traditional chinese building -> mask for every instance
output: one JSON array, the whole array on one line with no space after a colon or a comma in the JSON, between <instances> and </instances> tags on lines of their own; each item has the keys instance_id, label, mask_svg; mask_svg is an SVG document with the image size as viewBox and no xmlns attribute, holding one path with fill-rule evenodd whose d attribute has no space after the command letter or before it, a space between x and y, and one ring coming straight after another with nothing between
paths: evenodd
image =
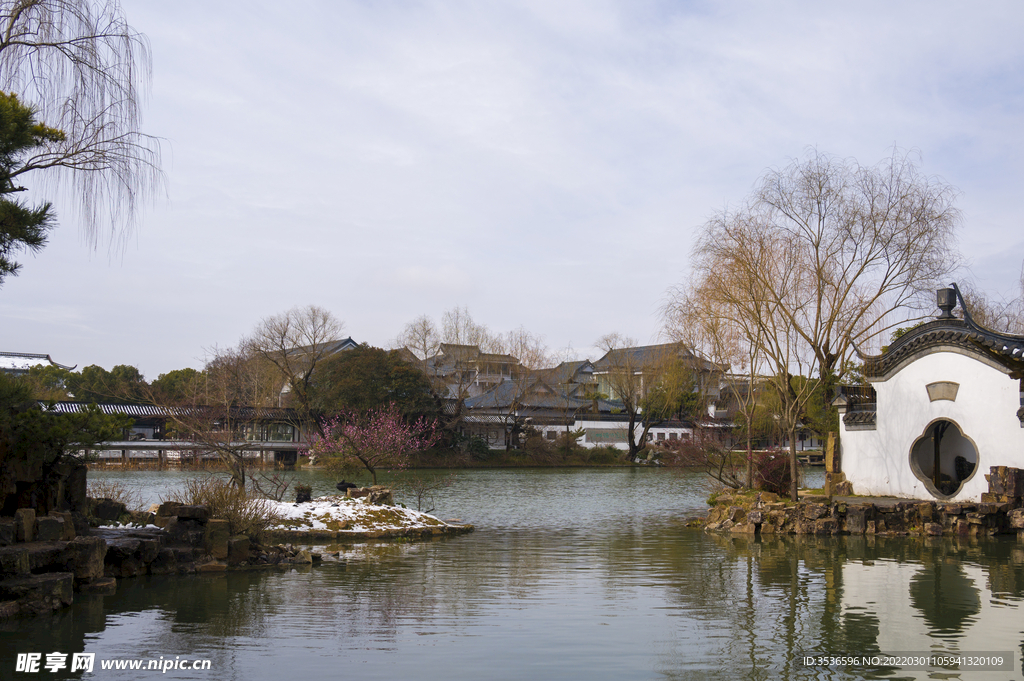
<instances>
[{"instance_id":1,"label":"traditional chinese building","mask_svg":"<svg viewBox=\"0 0 1024 681\"><path fill-rule=\"evenodd\" d=\"M841 469L856 494L977 502L988 488L984 475L993 466L1024 468L1024 337L995 332L973 321L955 284L938 292L939 318L910 330L877 356L864 356L864 374L870 386L841 389L835 403L841 415ZM958 300L963 310L962 320L952 315Z\"/></svg>"},{"instance_id":2,"label":"traditional chinese building","mask_svg":"<svg viewBox=\"0 0 1024 681\"><path fill-rule=\"evenodd\" d=\"M32 367L37 366L53 366L61 369L72 370L76 367L62 365L54 362L48 354L10 352L0 351L0 370L17 376L27 374Z\"/></svg>"}]
</instances>

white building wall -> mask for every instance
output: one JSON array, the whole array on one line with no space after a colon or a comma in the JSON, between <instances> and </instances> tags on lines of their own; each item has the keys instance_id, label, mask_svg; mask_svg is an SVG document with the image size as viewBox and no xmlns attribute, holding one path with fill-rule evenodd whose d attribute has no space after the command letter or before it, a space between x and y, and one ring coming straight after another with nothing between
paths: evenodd
<instances>
[{"instance_id":1,"label":"white building wall","mask_svg":"<svg viewBox=\"0 0 1024 681\"><path fill-rule=\"evenodd\" d=\"M612 446L621 450L628 450L628 443L626 437L628 433L628 422L575 420L574 429L585 429L586 435L578 441L581 446L589 448L604 446ZM657 444L657 437L659 433L664 434L664 440L674 439L679 440L689 439L692 435L692 428L682 427L654 426L648 433L649 443ZM634 429L635 437L639 438L643 430L642 424L637 423ZM559 432L564 432L563 426Z\"/></svg>"},{"instance_id":2,"label":"white building wall","mask_svg":"<svg viewBox=\"0 0 1024 681\"><path fill-rule=\"evenodd\" d=\"M1019 382L984 362L955 352L940 351L918 358L885 381L872 382L877 397L876 430L851 430L841 421L842 469L858 495L881 495L925 499L935 498L911 470L910 455L913 444L936 419L947 419L957 424L964 435L974 443L978 452L978 463L972 476L953 499L959 501L980 501L980 495L989 490L984 476L991 466L1000 465L1024 468L1024 431L1016 414L1020 404ZM925 385L939 381L950 381L960 384L956 400L930 401Z\"/></svg>"}]
</instances>

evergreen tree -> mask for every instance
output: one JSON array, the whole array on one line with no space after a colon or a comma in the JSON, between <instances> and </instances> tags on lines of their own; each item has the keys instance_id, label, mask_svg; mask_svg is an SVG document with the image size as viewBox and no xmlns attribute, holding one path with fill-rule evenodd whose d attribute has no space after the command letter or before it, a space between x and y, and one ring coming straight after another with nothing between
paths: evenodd
<instances>
[{"instance_id":1,"label":"evergreen tree","mask_svg":"<svg viewBox=\"0 0 1024 681\"><path fill-rule=\"evenodd\" d=\"M36 120L36 113L34 109L21 103L16 95L0 92L0 286L6 276L16 275L21 266L12 259L15 254L23 250L37 252L45 245L48 231L54 226L55 219L48 202L31 208L12 196L26 189L15 182L19 174L25 170L24 159L28 153L38 148L64 139L63 133Z\"/></svg>"}]
</instances>

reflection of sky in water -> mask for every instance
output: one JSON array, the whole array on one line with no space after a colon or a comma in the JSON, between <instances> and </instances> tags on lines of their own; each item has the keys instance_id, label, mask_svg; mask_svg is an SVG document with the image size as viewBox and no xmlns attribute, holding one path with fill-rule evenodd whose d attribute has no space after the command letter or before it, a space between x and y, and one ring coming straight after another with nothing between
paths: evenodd
<instances>
[{"instance_id":1,"label":"reflection of sky in water","mask_svg":"<svg viewBox=\"0 0 1024 681\"><path fill-rule=\"evenodd\" d=\"M604 471L465 472L438 502L443 514L477 522L477 532L441 542L340 545L341 556L313 569L122 580L116 596L80 599L61 615L0 627L5 650L0 669L13 669L14 652L87 649L101 657L183 657L212 659L214 673L174 671L161 676L179 679L347 678L458 681L462 679L675 679L862 678L858 670L806 670L793 663L804 652L838 653L1015 650L1020 655L1024 547L1011 541L960 545L944 542L926 549L918 539L751 538L705 534L683 528L680 519L700 509L707 490L704 478L659 471L613 469ZM97 679L143 679L137 672L103 672ZM886 678L927 678L927 672L908 672ZM1018 671L984 678L1018 678Z\"/></svg>"}]
</instances>

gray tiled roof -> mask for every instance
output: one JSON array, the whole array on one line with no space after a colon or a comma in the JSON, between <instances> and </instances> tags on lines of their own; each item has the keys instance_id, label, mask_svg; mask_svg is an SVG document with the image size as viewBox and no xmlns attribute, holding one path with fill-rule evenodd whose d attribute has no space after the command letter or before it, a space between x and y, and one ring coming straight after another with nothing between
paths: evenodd
<instances>
[{"instance_id":1,"label":"gray tiled roof","mask_svg":"<svg viewBox=\"0 0 1024 681\"><path fill-rule=\"evenodd\" d=\"M912 359L917 353L941 346L951 346L994 361L1006 367L1016 374L1024 374L1024 337L991 331L974 322L967 313L964 319L937 319L912 329L894 342L881 354L873 356L858 353L864 361L864 375L868 378L882 378L904 362Z\"/></svg>"},{"instance_id":2,"label":"gray tiled roof","mask_svg":"<svg viewBox=\"0 0 1024 681\"><path fill-rule=\"evenodd\" d=\"M682 359L695 359L700 361L702 369L707 371L722 370L723 368L695 354L682 343L669 343L663 344L622 348L617 348L609 351L593 364L596 372L604 372L614 368L632 367L639 369L643 367L653 365L672 357L678 357Z\"/></svg>"},{"instance_id":3,"label":"gray tiled roof","mask_svg":"<svg viewBox=\"0 0 1024 681\"><path fill-rule=\"evenodd\" d=\"M553 388L535 377L531 383L526 385L515 381L506 381L478 396L467 399L464 404L469 409L508 409L514 405L524 409L547 409L573 411L592 408L595 404L595 400L581 399L567 395L557 390L541 392L535 390L539 384L548 389ZM616 405L604 400L596 400L598 412L610 412Z\"/></svg>"},{"instance_id":4,"label":"gray tiled roof","mask_svg":"<svg viewBox=\"0 0 1024 681\"><path fill-rule=\"evenodd\" d=\"M294 409L286 408L263 408L244 406L225 408L213 406L171 407L143 404L98 404L97 406L104 414L121 414L137 418L168 418L174 415L200 414L204 412L216 413L227 412L231 418L246 420L296 420L298 416ZM68 414L80 413L89 405L83 402L69 401L58 401L49 406L48 402L39 402L41 407L53 413Z\"/></svg>"},{"instance_id":5,"label":"gray tiled roof","mask_svg":"<svg viewBox=\"0 0 1024 681\"><path fill-rule=\"evenodd\" d=\"M51 365L64 369L71 370L75 368L74 366L67 366L56 363L52 359L48 354L8 352L0 351L0 371L5 371L15 373L21 373L28 372L31 367L41 365Z\"/></svg>"}]
</instances>

